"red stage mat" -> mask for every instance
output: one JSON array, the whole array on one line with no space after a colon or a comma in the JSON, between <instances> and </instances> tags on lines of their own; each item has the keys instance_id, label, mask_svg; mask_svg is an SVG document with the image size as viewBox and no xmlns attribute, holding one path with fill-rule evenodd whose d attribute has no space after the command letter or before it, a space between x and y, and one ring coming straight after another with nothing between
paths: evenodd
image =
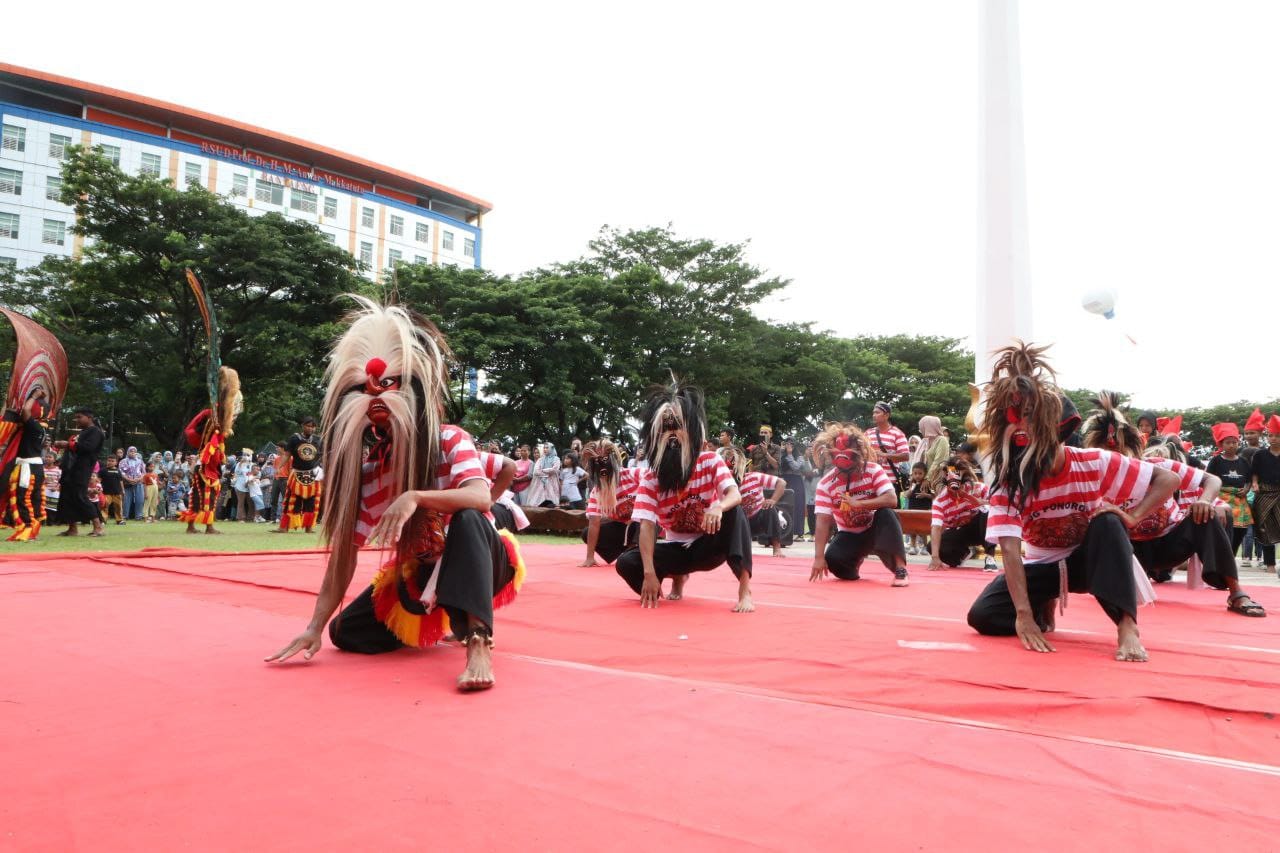
<instances>
[{"instance_id":1,"label":"red stage mat","mask_svg":"<svg viewBox=\"0 0 1280 853\"><path fill-rule=\"evenodd\" d=\"M525 546L530 578L516 603L498 613L497 689L464 697L451 688L463 654L453 646L368 658L325 650L311 662L271 667L260 662L304 627L324 568L320 554L62 556L56 560L0 562L0 717L0 849L416 849L428 844L463 844L482 849L614 850L763 848L987 850L1000 843L1068 850L1119 842L1143 849L1272 849L1280 825L1273 808L1280 790L1280 621L1227 614L1221 593L1160 586L1163 601L1139 615L1153 662L1142 666L1110 660L1114 632L1091 598L1073 596L1052 656L1023 652L1012 639L979 638L962 623L966 608L987 578L976 572L914 573L912 587L892 590L888 572L869 564L861 582L808 584L807 561L757 558L756 614L731 614L735 585L727 570L693 576L686 600L645 612L610 567L577 568L581 547ZM367 580L376 555L368 555L356 577Z\"/></svg>"}]
</instances>

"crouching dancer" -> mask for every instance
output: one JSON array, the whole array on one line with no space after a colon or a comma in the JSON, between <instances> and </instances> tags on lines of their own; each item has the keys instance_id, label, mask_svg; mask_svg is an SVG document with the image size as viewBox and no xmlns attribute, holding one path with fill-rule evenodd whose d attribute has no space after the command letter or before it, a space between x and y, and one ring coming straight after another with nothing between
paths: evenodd
<instances>
[{"instance_id":1,"label":"crouching dancer","mask_svg":"<svg viewBox=\"0 0 1280 853\"><path fill-rule=\"evenodd\" d=\"M581 457L589 478L590 492L585 511L589 523L582 536L587 547L586 555L579 565L585 567L598 565L595 559L597 555L607 564L613 562L626 551L638 546L638 526L632 520L639 470L635 468L624 468L620 449L612 442L602 439L588 442L583 448Z\"/></svg>"},{"instance_id":2,"label":"crouching dancer","mask_svg":"<svg viewBox=\"0 0 1280 853\"><path fill-rule=\"evenodd\" d=\"M861 565L867 556L875 556L893 575L893 587L905 587L909 584L902 530L894 508L898 505L894 483L879 464L872 461L872 451L864 434L853 424L830 424L814 441L815 453L828 458L832 466L816 486L815 507L816 520L815 553L810 580L819 581L829 573L842 580L859 580ZM832 533L833 519L836 532Z\"/></svg>"},{"instance_id":3,"label":"crouching dancer","mask_svg":"<svg viewBox=\"0 0 1280 853\"><path fill-rule=\"evenodd\" d=\"M488 512L493 498L478 453L467 432L439 421L446 392L448 347L431 322L398 306L383 306L356 296L359 306L329 359L324 417L327 428L323 465L329 486L323 491L324 534L330 547L327 571L307 630L266 660L283 661L301 651L308 660L321 648L321 630L342 602L353 576L359 547L378 540L394 553L367 588L329 624L330 639L339 649L368 654L386 653L406 646L427 648L449 632L466 644L467 664L456 685L465 692L494 686L491 658L494 609L513 600L525 573L513 536L497 531ZM368 462L361 464L363 448L369 447Z\"/></svg>"},{"instance_id":4,"label":"crouching dancer","mask_svg":"<svg viewBox=\"0 0 1280 853\"><path fill-rule=\"evenodd\" d=\"M1076 430L1080 420L1073 404L1056 388L1052 371L1042 359L1043 348L1022 344L998 351L979 438L991 467L992 487L987 535L1001 547L1005 571L983 590L968 612L968 623L982 635L1018 636L1025 649L1041 652L1055 651L1043 635L1055 626L1054 605L1065 608L1068 591L1091 593L1117 626L1117 661L1147 661L1137 628L1137 592L1134 557L1128 531L1173 495L1179 477L1152 464L1103 450L1065 447L1062 441ZM1025 564L1020 549L1026 543Z\"/></svg>"},{"instance_id":5,"label":"crouching dancer","mask_svg":"<svg viewBox=\"0 0 1280 853\"><path fill-rule=\"evenodd\" d=\"M709 571L727 563L739 582L738 600L733 612L754 611L750 590L752 559L749 526L740 506L740 494L731 474L715 451L700 451L705 434L703 398L698 390L676 384L652 394L642 414L642 434L650 467L640 470L632 519L640 524L639 547L619 556L616 571L640 597L643 607L657 607L663 578L673 577L670 600L679 600L690 572ZM665 542L656 543L658 525L664 530Z\"/></svg>"},{"instance_id":6,"label":"crouching dancer","mask_svg":"<svg viewBox=\"0 0 1280 853\"><path fill-rule=\"evenodd\" d=\"M939 481L935 486L937 495L932 502L930 570L939 570L944 566L957 567L965 560L971 547L983 546L986 550L984 571L998 571L993 555L996 546L987 537L988 513L987 486L974 475L971 464L963 457L957 454L949 458L945 466L939 469Z\"/></svg>"}]
</instances>

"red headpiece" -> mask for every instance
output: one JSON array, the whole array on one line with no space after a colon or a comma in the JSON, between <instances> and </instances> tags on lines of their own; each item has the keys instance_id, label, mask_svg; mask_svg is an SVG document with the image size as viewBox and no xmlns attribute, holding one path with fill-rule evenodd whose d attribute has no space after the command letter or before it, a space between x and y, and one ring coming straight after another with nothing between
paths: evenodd
<instances>
[{"instance_id":1,"label":"red headpiece","mask_svg":"<svg viewBox=\"0 0 1280 853\"><path fill-rule=\"evenodd\" d=\"M1178 415L1174 417L1166 419L1158 419L1157 428L1157 432L1162 435L1169 435L1176 436L1180 434L1182 426L1182 415Z\"/></svg>"},{"instance_id":2,"label":"red headpiece","mask_svg":"<svg viewBox=\"0 0 1280 853\"><path fill-rule=\"evenodd\" d=\"M1214 424L1212 427L1212 434L1215 442L1219 447L1228 438L1240 439L1240 431L1235 423L1227 422Z\"/></svg>"},{"instance_id":3,"label":"red headpiece","mask_svg":"<svg viewBox=\"0 0 1280 853\"><path fill-rule=\"evenodd\" d=\"M1270 435L1280 435L1280 415L1273 414L1267 423L1266 430Z\"/></svg>"},{"instance_id":4,"label":"red headpiece","mask_svg":"<svg viewBox=\"0 0 1280 853\"><path fill-rule=\"evenodd\" d=\"M1247 431L1263 431L1265 427L1263 414L1260 409L1256 408L1246 421L1244 428Z\"/></svg>"}]
</instances>

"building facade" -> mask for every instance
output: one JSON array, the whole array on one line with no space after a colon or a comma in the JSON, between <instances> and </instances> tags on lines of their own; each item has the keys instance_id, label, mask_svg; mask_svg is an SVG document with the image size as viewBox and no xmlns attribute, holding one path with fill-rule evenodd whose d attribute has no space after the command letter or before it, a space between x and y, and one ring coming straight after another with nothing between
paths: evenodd
<instances>
[{"instance_id":1,"label":"building facade","mask_svg":"<svg viewBox=\"0 0 1280 853\"><path fill-rule=\"evenodd\" d=\"M0 63L0 263L22 268L38 264L46 255L75 255L82 247L72 231L74 211L59 201L61 162L69 145L94 146L126 172L171 180L177 187L195 182L255 215L271 212L311 223L367 266L369 276L378 276L399 262L481 266L483 216L493 207L481 199L398 170L271 131L118 90Z\"/></svg>"}]
</instances>

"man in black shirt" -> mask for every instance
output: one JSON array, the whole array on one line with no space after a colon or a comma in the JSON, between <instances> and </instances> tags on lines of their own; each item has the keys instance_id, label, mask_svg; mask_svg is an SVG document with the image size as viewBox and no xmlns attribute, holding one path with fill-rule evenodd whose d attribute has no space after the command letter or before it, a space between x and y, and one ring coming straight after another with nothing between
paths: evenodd
<instances>
[{"instance_id":1,"label":"man in black shirt","mask_svg":"<svg viewBox=\"0 0 1280 853\"><path fill-rule=\"evenodd\" d=\"M117 525L122 525L126 523L122 513L123 491L124 481L121 473L118 468L118 461L114 455L109 455L105 461L105 466L99 473L105 504L103 512L105 518L115 517Z\"/></svg>"},{"instance_id":2,"label":"man in black shirt","mask_svg":"<svg viewBox=\"0 0 1280 853\"><path fill-rule=\"evenodd\" d=\"M44 471L43 448L46 434L43 420L46 410L47 390L37 387L19 410L9 409L4 412L2 421L13 426L16 434L10 439L18 443L12 460L0 476L0 523L15 530L7 541L29 541L37 538L46 516L44 496Z\"/></svg>"}]
</instances>

